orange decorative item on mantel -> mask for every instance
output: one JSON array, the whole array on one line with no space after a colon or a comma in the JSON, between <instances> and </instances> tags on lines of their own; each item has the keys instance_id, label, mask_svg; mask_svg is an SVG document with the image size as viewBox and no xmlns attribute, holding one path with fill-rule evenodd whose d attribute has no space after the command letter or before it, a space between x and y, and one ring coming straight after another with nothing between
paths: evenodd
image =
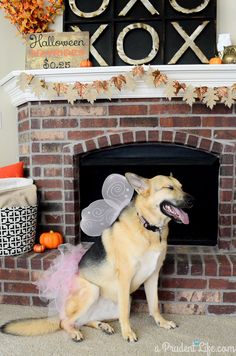
<instances>
[{"instance_id":1,"label":"orange decorative item on mantel","mask_svg":"<svg viewBox=\"0 0 236 356\"><path fill-rule=\"evenodd\" d=\"M80 63L80 67L92 67L93 65L93 63L88 59L84 60L83 59Z\"/></svg>"},{"instance_id":2,"label":"orange decorative item on mantel","mask_svg":"<svg viewBox=\"0 0 236 356\"><path fill-rule=\"evenodd\" d=\"M222 59L218 56L214 56L216 57L212 57L209 61L209 64L222 64Z\"/></svg>"},{"instance_id":3,"label":"orange decorative item on mantel","mask_svg":"<svg viewBox=\"0 0 236 356\"><path fill-rule=\"evenodd\" d=\"M33 251L37 253L43 253L45 250L45 246L41 244L35 244L33 247Z\"/></svg>"},{"instance_id":4,"label":"orange decorative item on mantel","mask_svg":"<svg viewBox=\"0 0 236 356\"><path fill-rule=\"evenodd\" d=\"M39 243L45 246L45 248L49 249L53 249L58 247L59 245L63 243L63 238L61 233L59 232L54 232L52 229L50 232L46 232L41 234L40 236Z\"/></svg>"}]
</instances>

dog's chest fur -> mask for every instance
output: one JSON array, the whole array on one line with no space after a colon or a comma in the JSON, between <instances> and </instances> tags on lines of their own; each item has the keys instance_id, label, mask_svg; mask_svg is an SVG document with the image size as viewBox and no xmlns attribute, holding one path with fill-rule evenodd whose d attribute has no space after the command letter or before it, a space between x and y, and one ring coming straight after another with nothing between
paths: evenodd
<instances>
[{"instance_id":1,"label":"dog's chest fur","mask_svg":"<svg viewBox=\"0 0 236 356\"><path fill-rule=\"evenodd\" d=\"M136 266L136 272L131 282L131 290L135 290L143 283L157 270L159 270L163 262L163 260L165 256L165 251L161 251L149 250L143 256L138 259Z\"/></svg>"}]
</instances>

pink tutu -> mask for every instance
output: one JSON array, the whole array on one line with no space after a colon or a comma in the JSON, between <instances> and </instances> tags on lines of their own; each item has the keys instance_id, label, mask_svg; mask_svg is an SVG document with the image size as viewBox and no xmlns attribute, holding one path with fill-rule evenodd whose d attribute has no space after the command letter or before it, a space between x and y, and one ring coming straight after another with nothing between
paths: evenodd
<instances>
[{"instance_id":1,"label":"pink tutu","mask_svg":"<svg viewBox=\"0 0 236 356\"><path fill-rule=\"evenodd\" d=\"M35 283L39 291L39 295L41 299L49 301L48 308L49 306L48 313L50 316L54 314L59 313L60 318L62 319L65 317L64 313L66 300L73 286L73 282L74 278L78 273L78 264L86 251L86 250L81 244L76 246L67 243L60 245L58 249L61 254L53 262L53 263L47 271L45 271L41 279L40 279Z\"/></svg>"}]
</instances>

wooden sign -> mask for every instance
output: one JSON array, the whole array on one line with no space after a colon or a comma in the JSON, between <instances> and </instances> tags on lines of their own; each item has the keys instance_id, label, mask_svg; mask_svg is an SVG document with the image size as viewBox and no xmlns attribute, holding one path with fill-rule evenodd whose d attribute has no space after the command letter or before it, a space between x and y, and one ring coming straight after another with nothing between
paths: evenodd
<instances>
[{"instance_id":1,"label":"wooden sign","mask_svg":"<svg viewBox=\"0 0 236 356\"><path fill-rule=\"evenodd\" d=\"M79 67L82 60L89 58L89 32L84 31L82 32L73 32L53 33L55 32L47 33L35 33L27 36L26 53L26 69L45 69L68 68L72 68Z\"/></svg>"}]
</instances>

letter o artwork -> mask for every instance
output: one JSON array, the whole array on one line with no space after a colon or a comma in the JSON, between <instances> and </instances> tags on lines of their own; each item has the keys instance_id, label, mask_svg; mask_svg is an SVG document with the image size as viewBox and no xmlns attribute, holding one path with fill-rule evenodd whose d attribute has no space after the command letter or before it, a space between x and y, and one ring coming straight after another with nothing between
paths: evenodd
<instances>
[{"instance_id":1,"label":"letter o artwork","mask_svg":"<svg viewBox=\"0 0 236 356\"><path fill-rule=\"evenodd\" d=\"M109 4L110 0L103 0L101 5L100 6L96 11L90 12L84 12L80 10L77 6L75 2L75 0L69 0L69 5L73 13L80 17L85 18L91 18L96 17L103 13L105 11Z\"/></svg>"},{"instance_id":2,"label":"letter o artwork","mask_svg":"<svg viewBox=\"0 0 236 356\"><path fill-rule=\"evenodd\" d=\"M135 23L127 26L122 30L118 36L117 41L117 51L120 58L126 63L133 65L139 65L147 63L154 59L158 52L159 48L159 38L158 34L155 30L154 28L147 24L141 23ZM148 56L142 59L133 59L127 56L124 50L124 40L126 35L131 31L137 29L142 29L146 31L148 31L152 38L152 48Z\"/></svg>"},{"instance_id":3,"label":"letter o artwork","mask_svg":"<svg viewBox=\"0 0 236 356\"><path fill-rule=\"evenodd\" d=\"M210 1L211 0L203 0L203 2L201 4L194 8L190 9L183 7L178 4L177 0L169 0L169 1L171 5L176 11L186 14L188 14L200 12L206 8Z\"/></svg>"}]
</instances>

